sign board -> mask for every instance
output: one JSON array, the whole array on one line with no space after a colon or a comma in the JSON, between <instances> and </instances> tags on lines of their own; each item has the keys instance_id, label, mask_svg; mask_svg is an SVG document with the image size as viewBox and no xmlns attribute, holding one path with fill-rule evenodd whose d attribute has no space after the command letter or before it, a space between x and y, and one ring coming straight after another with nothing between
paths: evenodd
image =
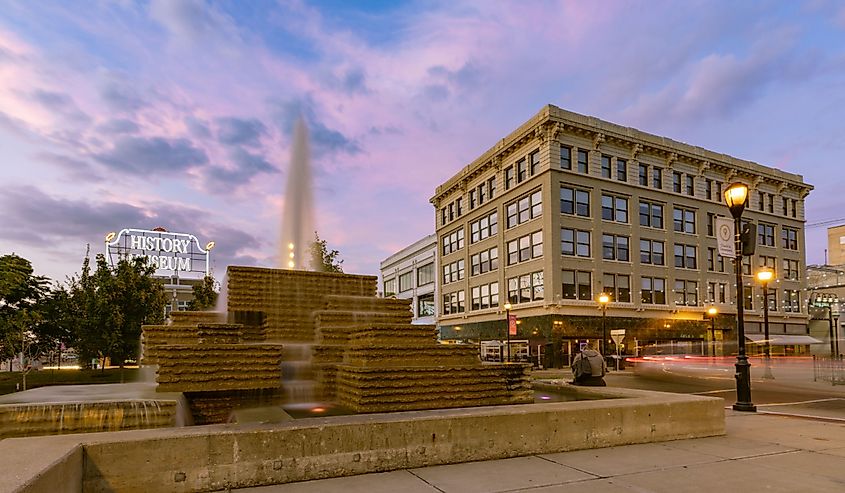
<instances>
[{"instance_id":1,"label":"sign board","mask_svg":"<svg viewBox=\"0 0 845 493\"><path fill-rule=\"evenodd\" d=\"M214 243L209 243L209 249L204 249L194 235L164 231L155 231L135 229L123 229L118 234L110 233L106 241L106 257L112 266L123 258L145 257L150 265L156 267L155 276L160 277L180 276L186 278L201 278L209 274L209 252Z\"/></svg>"},{"instance_id":2,"label":"sign board","mask_svg":"<svg viewBox=\"0 0 845 493\"><path fill-rule=\"evenodd\" d=\"M510 314L509 317L508 325L509 335L513 335L511 336L517 335L517 319L516 315Z\"/></svg>"},{"instance_id":3,"label":"sign board","mask_svg":"<svg viewBox=\"0 0 845 493\"><path fill-rule=\"evenodd\" d=\"M625 337L625 329L612 329L610 332L611 337L615 344L617 345L621 344L622 339Z\"/></svg>"},{"instance_id":4,"label":"sign board","mask_svg":"<svg viewBox=\"0 0 845 493\"><path fill-rule=\"evenodd\" d=\"M734 224L733 220L729 218L717 216L715 219L715 226L718 245L718 253L723 257L732 259L736 258L736 240Z\"/></svg>"}]
</instances>

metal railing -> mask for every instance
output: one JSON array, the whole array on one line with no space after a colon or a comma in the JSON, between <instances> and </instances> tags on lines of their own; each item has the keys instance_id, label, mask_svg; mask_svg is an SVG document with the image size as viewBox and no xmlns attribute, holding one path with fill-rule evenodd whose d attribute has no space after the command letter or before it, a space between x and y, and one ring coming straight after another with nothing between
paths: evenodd
<instances>
[{"instance_id":1,"label":"metal railing","mask_svg":"<svg viewBox=\"0 0 845 493\"><path fill-rule=\"evenodd\" d=\"M825 357L813 356L814 381L824 381L829 382L833 385L845 385L845 358L841 357Z\"/></svg>"}]
</instances>

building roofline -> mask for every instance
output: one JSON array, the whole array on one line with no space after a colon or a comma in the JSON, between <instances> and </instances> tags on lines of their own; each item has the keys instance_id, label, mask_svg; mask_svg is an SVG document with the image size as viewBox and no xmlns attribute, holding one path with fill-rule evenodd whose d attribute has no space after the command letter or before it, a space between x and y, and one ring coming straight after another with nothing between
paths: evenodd
<instances>
[{"instance_id":1,"label":"building roofline","mask_svg":"<svg viewBox=\"0 0 845 493\"><path fill-rule=\"evenodd\" d=\"M432 233L403 248L380 262L380 270L384 269L389 265L417 253L434 247L436 248L437 237L435 233Z\"/></svg>"},{"instance_id":2,"label":"building roofline","mask_svg":"<svg viewBox=\"0 0 845 493\"><path fill-rule=\"evenodd\" d=\"M802 175L787 172L750 161L741 159L635 129L605 121L595 117L578 114L549 104L458 172L437 188L430 202L435 205L441 197L449 193L467 179L471 179L482 169L489 165L500 166L502 157L508 155L511 150L525 141L537 137L541 139L554 139L559 132L566 130L576 131L597 137L598 142L611 140L621 142L630 142L648 147L647 152L662 155L673 161L687 161L701 165L726 167L740 173L753 176L763 174L780 181L801 191L802 196L812 190L813 186L804 182ZM636 152L643 152L647 149L641 149Z\"/></svg>"}]
</instances>

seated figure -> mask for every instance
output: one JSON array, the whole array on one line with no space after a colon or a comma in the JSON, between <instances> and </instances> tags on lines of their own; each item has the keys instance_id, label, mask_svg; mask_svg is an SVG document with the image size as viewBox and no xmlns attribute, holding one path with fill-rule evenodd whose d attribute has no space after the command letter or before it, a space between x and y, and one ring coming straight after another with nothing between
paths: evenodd
<instances>
[{"instance_id":1,"label":"seated figure","mask_svg":"<svg viewBox=\"0 0 845 493\"><path fill-rule=\"evenodd\" d=\"M606 363L603 356L588 344L574 359L571 366L574 378L573 384L577 385L592 386L607 386L603 378L607 371Z\"/></svg>"}]
</instances>

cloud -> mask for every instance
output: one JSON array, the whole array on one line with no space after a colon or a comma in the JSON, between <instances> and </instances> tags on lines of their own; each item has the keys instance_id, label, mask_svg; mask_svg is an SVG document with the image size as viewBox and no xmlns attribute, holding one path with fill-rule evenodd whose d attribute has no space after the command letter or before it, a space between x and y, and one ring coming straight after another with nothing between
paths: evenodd
<instances>
[{"instance_id":1,"label":"cloud","mask_svg":"<svg viewBox=\"0 0 845 493\"><path fill-rule=\"evenodd\" d=\"M121 79L121 77L115 77L111 80L107 81L100 90L100 96L112 109L123 112L134 112L144 108L148 104L145 100L139 93L135 85Z\"/></svg>"},{"instance_id":2,"label":"cloud","mask_svg":"<svg viewBox=\"0 0 845 493\"><path fill-rule=\"evenodd\" d=\"M217 134L218 140L222 143L229 145L259 145L261 137L267 134L267 128L261 121L255 118L245 119L230 117L216 119L218 129Z\"/></svg>"},{"instance_id":3,"label":"cloud","mask_svg":"<svg viewBox=\"0 0 845 493\"><path fill-rule=\"evenodd\" d=\"M100 182L105 179L97 172L93 168L90 164L82 160L66 155L50 152L42 152L37 153L35 157L56 167L66 174L69 178L86 182Z\"/></svg>"},{"instance_id":4,"label":"cloud","mask_svg":"<svg viewBox=\"0 0 845 493\"><path fill-rule=\"evenodd\" d=\"M109 134L132 134L137 133L140 129L139 125L132 120L124 119L111 119L100 125L96 128L101 132Z\"/></svg>"},{"instance_id":5,"label":"cloud","mask_svg":"<svg viewBox=\"0 0 845 493\"><path fill-rule=\"evenodd\" d=\"M94 156L96 160L114 170L137 175L143 175L160 171L183 171L198 166L206 165L209 161L205 152L193 145L191 141L183 138L173 139L167 139L160 137L143 138L139 137L120 137L115 143L112 149Z\"/></svg>"},{"instance_id":6,"label":"cloud","mask_svg":"<svg viewBox=\"0 0 845 493\"><path fill-rule=\"evenodd\" d=\"M311 97L306 97L279 103L275 101L276 115L282 129L287 136L292 137L294 125L299 118L304 118L309 131L310 142L314 155L318 157L330 154L339 154L356 155L363 152L358 142L329 127L317 118L316 104Z\"/></svg>"},{"instance_id":7,"label":"cloud","mask_svg":"<svg viewBox=\"0 0 845 493\"><path fill-rule=\"evenodd\" d=\"M247 183L255 176L262 173L276 173L280 171L260 155L250 153L240 148L231 151L230 156L233 166L226 168L217 166L204 169L203 176L206 183L213 191L220 193L231 191Z\"/></svg>"}]
</instances>

